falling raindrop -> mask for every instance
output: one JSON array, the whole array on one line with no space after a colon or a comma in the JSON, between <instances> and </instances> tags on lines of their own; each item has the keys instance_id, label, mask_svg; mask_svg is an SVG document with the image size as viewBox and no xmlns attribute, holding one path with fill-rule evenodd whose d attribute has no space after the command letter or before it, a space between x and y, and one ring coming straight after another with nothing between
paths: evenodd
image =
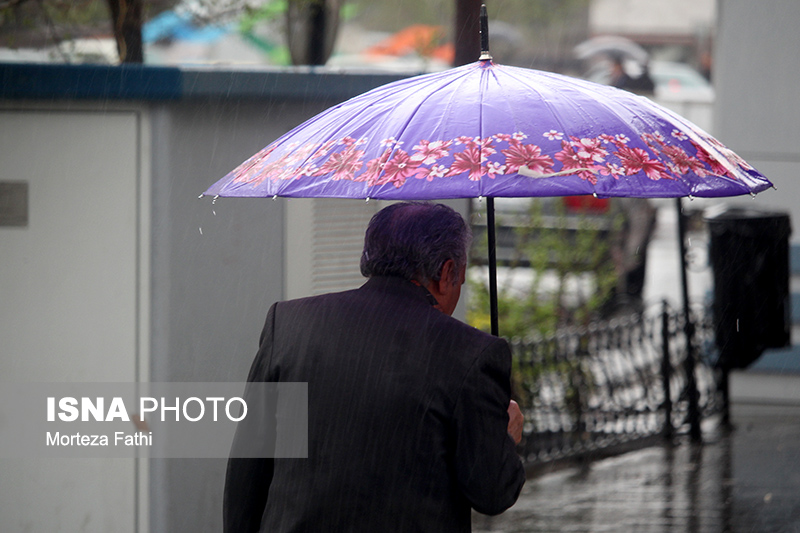
<instances>
[{"instance_id":1,"label":"falling raindrop","mask_svg":"<svg viewBox=\"0 0 800 533\"><path fill-rule=\"evenodd\" d=\"M214 197L212 201L212 205L214 205L219 197L219 195L218 195L214 196Z\"/></svg>"},{"instance_id":2,"label":"falling raindrop","mask_svg":"<svg viewBox=\"0 0 800 533\"><path fill-rule=\"evenodd\" d=\"M212 209L212 212L215 217L216 215L216 211Z\"/></svg>"},{"instance_id":3,"label":"falling raindrop","mask_svg":"<svg viewBox=\"0 0 800 533\"><path fill-rule=\"evenodd\" d=\"M365 201L366 201L367 204L370 200L370 197L366 197Z\"/></svg>"},{"instance_id":4,"label":"falling raindrop","mask_svg":"<svg viewBox=\"0 0 800 533\"><path fill-rule=\"evenodd\" d=\"M203 235L203 232L201 227L198 228L201 235Z\"/></svg>"},{"instance_id":5,"label":"falling raindrop","mask_svg":"<svg viewBox=\"0 0 800 533\"><path fill-rule=\"evenodd\" d=\"M276 201L278 197L278 195L274 195L272 199L274 201Z\"/></svg>"}]
</instances>

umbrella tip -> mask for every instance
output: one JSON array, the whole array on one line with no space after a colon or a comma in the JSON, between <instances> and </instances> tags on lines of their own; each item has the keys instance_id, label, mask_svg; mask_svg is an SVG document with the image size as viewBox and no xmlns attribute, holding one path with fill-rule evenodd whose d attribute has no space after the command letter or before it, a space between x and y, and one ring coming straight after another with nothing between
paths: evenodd
<instances>
[{"instance_id":1,"label":"umbrella tip","mask_svg":"<svg viewBox=\"0 0 800 533\"><path fill-rule=\"evenodd\" d=\"M480 11L480 26L481 48L481 52L479 60L483 61L493 59L489 51L488 15L486 5L482 3Z\"/></svg>"}]
</instances>

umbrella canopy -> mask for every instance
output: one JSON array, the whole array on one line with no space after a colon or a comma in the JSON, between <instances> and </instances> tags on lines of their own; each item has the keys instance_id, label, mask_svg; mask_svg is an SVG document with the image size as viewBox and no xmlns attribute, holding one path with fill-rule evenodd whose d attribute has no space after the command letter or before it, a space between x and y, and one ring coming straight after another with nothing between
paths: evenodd
<instances>
[{"instance_id":1,"label":"umbrella canopy","mask_svg":"<svg viewBox=\"0 0 800 533\"><path fill-rule=\"evenodd\" d=\"M645 98L618 89L560 75L498 64L486 59L461 67L391 83L339 104L300 125L254 155L207 190L205 195L229 197L327 197L389 199L434 199L480 197L536 197L593 194L600 197L714 197L754 194L772 186L768 180L724 145L683 118Z\"/></svg>"}]
</instances>

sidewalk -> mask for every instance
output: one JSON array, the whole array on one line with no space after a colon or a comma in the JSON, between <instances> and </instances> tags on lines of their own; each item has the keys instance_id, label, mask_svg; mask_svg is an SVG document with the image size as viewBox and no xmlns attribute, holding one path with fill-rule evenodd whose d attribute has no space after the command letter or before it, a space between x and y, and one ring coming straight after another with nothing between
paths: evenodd
<instances>
[{"instance_id":1,"label":"sidewalk","mask_svg":"<svg viewBox=\"0 0 800 533\"><path fill-rule=\"evenodd\" d=\"M728 432L706 427L703 444L696 445L683 441L673 446L656 446L588 464L541 475L528 480L517 503L505 513L497 517L474 516L473 525L474 532L733 532L800 532L800 405L756 404L734 404L732 411L733 430Z\"/></svg>"}]
</instances>

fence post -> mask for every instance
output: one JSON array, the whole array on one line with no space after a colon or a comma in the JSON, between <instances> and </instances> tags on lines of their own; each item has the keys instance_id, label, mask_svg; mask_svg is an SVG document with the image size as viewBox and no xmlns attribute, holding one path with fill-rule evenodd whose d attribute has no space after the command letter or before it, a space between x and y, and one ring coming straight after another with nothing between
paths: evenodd
<instances>
[{"instance_id":1,"label":"fence post","mask_svg":"<svg viewBox=\"0 0 800 533\"><path fill-rule=\"evenodd\" d=\"M672 438L674 429L672 423L672 405L670 384L671 372L670 342L669 319L669 306L665 299L662 303L661 325L662 329L662 352L661 371L662 385L664 393L664 399L663 406L665 414L665 421L663 431L664 438L668 440Z\"/></svg>"},{"instance_id":2,"label":"fence post","mask_svg":"<svg viewBox=\"0 0 800 533\"><path fill-rule=\"evenodd\" d=\"M686 389L688 400L688 419L690 426L690 437L693 442L702 442L701 425L701 414L699 404L699 392L695 375L696 365L696 357L694 343L695 326L688 311L687 310L685 319L686 355L684 362L684 369L686 376Z\"/></svg>"}]
</instances>

